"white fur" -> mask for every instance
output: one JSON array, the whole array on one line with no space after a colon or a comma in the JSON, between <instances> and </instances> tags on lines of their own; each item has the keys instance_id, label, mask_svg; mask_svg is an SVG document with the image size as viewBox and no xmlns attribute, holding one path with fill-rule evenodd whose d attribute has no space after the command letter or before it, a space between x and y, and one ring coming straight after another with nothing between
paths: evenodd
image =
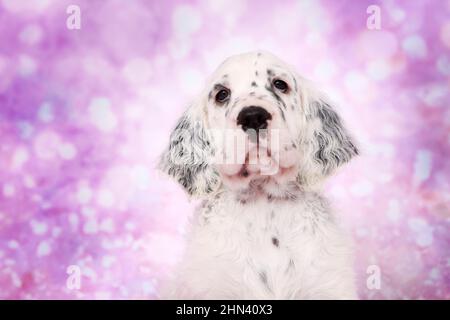
<instances>
[{"instance_id":1,"label":"white fur","mask_svg":"<svg viewBox=\"0 0 450 320\"><path fill-rule=\"evenodd\" d=\"M230 58L214 73L204 91L182 118L172 136L168 150L163 155L160 168L181 183L190 195L202 198L203 203L193 216L185 254L164 294L164 298L189 299L353 299L357 297L355 289L351 243L341 231L326 199L321 195L319 182L357 154L357 150L338 116L324 96L277 58L267 53L252 52ZM257 170L247 178L235 173L242 165L238 164L237 170L216 164L213 160L223 149L219 141L208 133L209 128L233 128L246 135L236 124L236 117L240 110L249 105L264 106L272 115L269 128L279 130L281 144L270 151L279 156L278 162L283 171L267 176ZM214 85L220 82L230 88L232 94L227 106L220 106L214 100ZM286 94L271 92L271 82L274 77L284 79L292 89ZM192 133L184 136L179 133L180 127ZM249 84L257 81L257 86Z\"/></svg>"}]
</instances>

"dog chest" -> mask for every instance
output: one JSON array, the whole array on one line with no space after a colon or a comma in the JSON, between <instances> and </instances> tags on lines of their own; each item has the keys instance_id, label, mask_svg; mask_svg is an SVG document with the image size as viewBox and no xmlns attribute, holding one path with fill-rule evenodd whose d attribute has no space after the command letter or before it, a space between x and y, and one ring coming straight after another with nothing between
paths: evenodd
<instances>
[{"instance_id":1,"label":"dog chest","mask_svg":"<svg viewBox=\"0 0 450 320\"><path fill-rule=\"evenodd\" d=\"M240 290L248 290L251 297L256 295L262 298L290 298L296 294L293 283L309 281L300 279L310 277L310 266L313 265L322 244L320 236L321 215L304 203L284 203L257 201L251 203L227 203L227 212L222 212L221 206L212 209L216 212L202 228L202 232L206 232L204 238L210 240L204 249L197 248L197 252L201 251L212 264L221 266L219 273L215 278L223 277L240 284Z\"/></svg>"}]
</instances>

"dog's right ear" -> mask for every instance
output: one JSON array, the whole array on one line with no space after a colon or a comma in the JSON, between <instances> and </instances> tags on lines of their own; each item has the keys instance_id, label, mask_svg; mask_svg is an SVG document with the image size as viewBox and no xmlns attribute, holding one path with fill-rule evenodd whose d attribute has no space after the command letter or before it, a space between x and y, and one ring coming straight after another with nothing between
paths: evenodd
<instances>
[{"instance_id":1,"label":"dog's right ear","mask_svg":"<svg viewBox=\"0 0 450 320\"><path fill-rule=\"evenodd\" d=\"M212 165L214 154L214 149L204 125L200 118L192 114L192 106L179 120L175 128L170 136L169 146L160 158L159 168L180 183L189 195L196 197L204 196L216 190L220 182L219 175Z\"/></svg>"}]
</instances>

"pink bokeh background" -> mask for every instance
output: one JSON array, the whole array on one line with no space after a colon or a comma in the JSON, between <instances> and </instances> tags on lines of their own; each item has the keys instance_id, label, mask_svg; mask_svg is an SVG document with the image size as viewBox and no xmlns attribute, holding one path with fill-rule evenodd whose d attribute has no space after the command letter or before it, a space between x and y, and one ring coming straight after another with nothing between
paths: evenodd
<instances>
[{"instance_id":1,"label":"pink bokeh background","mask_svg":"<svg viewBox=\"0 0 450 320\"><path fill-rule=\"evenodd\" d=\"M361 145L362 155L328 181L326 188L343 223L355 239L359 294L362 299L450 299L450 31L450 1L347 1L234 1L0 0L0 298L7 299L148 299L157 298L161 285L170 273L182 250L186 224L196 203L190 202L179 186L155 171L155 164L178 117L203 86L206 77L226 56L257 49L270 51L295 66L302 75L313 80L339 104L340 113ZM366 8L373 3L381 8L381 30L368 30ZM68 30L66 9L72 3L81 8L81 30ZM381 270L381 288L373 291L366 286L367 270L373 264ZM76 266L82 271L81 288L74 289L67 286L68 266Z\"/></svg>"}]
</instances>

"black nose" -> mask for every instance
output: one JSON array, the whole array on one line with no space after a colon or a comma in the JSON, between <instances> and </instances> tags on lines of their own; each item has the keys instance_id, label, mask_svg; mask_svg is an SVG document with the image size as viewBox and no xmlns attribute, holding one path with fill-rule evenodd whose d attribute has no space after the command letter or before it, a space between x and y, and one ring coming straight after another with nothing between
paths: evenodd
<instances>
[{"instance_id":1,"label":"black nose","mask_svg":"<svg viewBox=\"0 0 450 320\"><path fill-rule=\"evenodd\" d=\"M261 129L266 129L268 125L268 121L272 118L270 113L265 110L264 108L256 106L250 106L242 109L238 115L237 120L237 125L242 125L242 128L245 132L249 129L253 129L257 131L257 132Z\"/></svg>"}]
</instances>

